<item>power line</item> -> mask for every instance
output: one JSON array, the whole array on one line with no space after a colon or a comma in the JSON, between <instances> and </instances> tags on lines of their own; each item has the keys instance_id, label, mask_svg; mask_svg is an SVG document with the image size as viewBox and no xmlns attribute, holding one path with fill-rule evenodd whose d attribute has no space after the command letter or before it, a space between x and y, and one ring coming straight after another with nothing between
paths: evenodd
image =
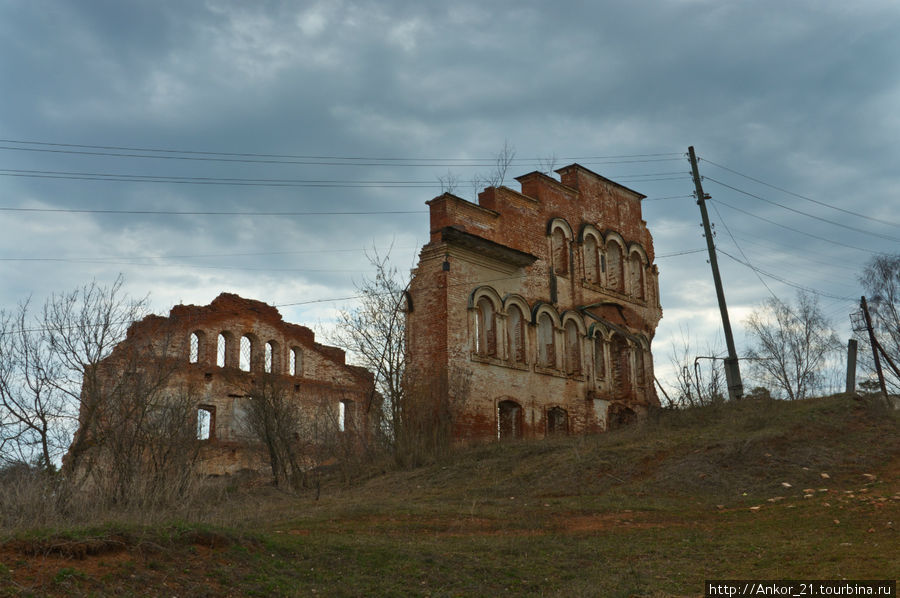
<instances>
[{"instance_id":1,"label":"power line","mask_svg":"<svg viewBox=\"0 0 900 598\"><path fill-rule=\"evenodd\" d=\"M717 248L717 252L722 254L730 258L734 261L751 269L758 273L792 287L821 296L839 300L849 301L853 301L853 298L836 295L798 284L756 267L751 264L736 257L721 249Z\"/></svg>"},{"instance_id":2,"label":"power line","mask_svg":"<svg viewBox=\"0 0 900 598\"><path fill-rule=\"evenodd\" d=\"M208 152L199 152L193 155L172 155L178 150L134 150L148 152L173 152L171 153L125 153L121 151L95 151L68 149L52 149L45 147L22 147L0 146L0 150L92 156L213 162L259 164L279 164L333 166L392 166L415 167L441 167L445 166L466 167L478 167L493 166L495 162L474 160L455 162L451 159L432 161L417 158L402 160L394 158L337 158L319 157L315 158L301 157L292 158L264 157L225 157L233 154ZM624 157L589 157L581 161L586 164L619 164L676 161L681 158L639 157L622 156ZM234 154L238 156L250 156L253 154Z\"/></svg>"},{"instance_id":3,"label":"power line","mask_svg":"<svg viewBox=\"0 0 900 598\"><path fill-rule=\"evenodd\" d=\"M713 207L721 223L722 223L735 246L744 258L749 265L750 261L746 254L737 242L737 241L719 212L716 205L713 203ZM754 273L769 293L777 300L778 298L761 276L759 272L754 269Z\"/></svg>"},{"instance_id":4,"label":"power line","mask_svg":"<svg viewBox=\"0 0 900 598\"><path fill-rule=\"evenodd\" d=\"M763 197L732 186L707 176L703 179L709 180L719 185L735 191L789 211L821 221L839 227L892 241L900 242L900 238L892 236L874 232L837 222L789 207Z\"/></svg>"},{"instance_id":5,"label":"power line","mask_svg":"<svg viewBox=\"0 0 900 598\"><path fill-rule=\"evenodd\" d=\"M875 255L884 255L884 253L836 241L800 230L774 221L752 213L748 211L731 205L719 199L711 199L709 200L752 217L794 232L836 245L857 250L866 252Z\"/></svg>"},{"instance_id":6,"label":"power line","mask_svg":"<svg viewBox=\"0 0 900 598\"><path fill-rule=\"evenodd\" d=\"M332 249L266 252L222 253L143 256L111 256L56 258L0 258L0 261L70 261L77 262L89 260L153 260L176 259L209 258L236 257L252 257L309 254L338 253L353 253L370 251L365 248L332 248ZM418 247L407 246L392 248L400 250L417 249Z\"/></svg>"},{"instance_id":7,"label":"power line","mask_svg":"<svg viewBox=\"0 0 900 598\"><path fill-rule=\"evenodd\" d=\"M780 187L722 165L705 158L702 160L712 165L747 179L790 195L828 208L875 222L896 227L900 227L900 223L897 223L877 218L872 217L836 206Z\"/></svg>"},{"instance_id":8,"label":"power line","mask_svg":"<svg viewBox=\"0 0 900 598\"><path fill-rule=\"evenodd\" d=\"M494 165L497 157L483 158L449 158L445 157L429 158L383 157L371 156L304 155L262 153L251 153L223 152L188 150L165 148L156 148L78 144L24 140L0 139L0 143L54 147L108 150L134 152L147 152L167 154L179 154L213 156L261 158L307 159L314 160L340 160L353 161L368 160L414 162L430 162L434 161L449 162L482 162L484 166ZM679 156L681 152L668 152L664 153L654 153L596 156L569 157L557 158L559 160L591 160L648 157ZM524 162L539 162L542 158L512 158L511 162L515 163ZM0 148L1 149L29 149L27 148Z\"/></svg>"},{"instance_id":9,"label":"power line","mask_svg":"<svg viewBox=\"0 0 900 598\"><path fill-rule=\"evenodd\" d=\"M300 212L289 211L283 212L247 212L225 211L180 211L158 210L123 210L101 209L75 209L53 208L22 208L0 207L0 211L13 212L40 213L74 213L107 214L152 215L207 216L307 216L354 215L384 215L417 214L428 213L428 210L361 211L322 211Z\"/></svg>"},{"instance_id":10,"label":"power line","mask_svg":"<svg viewBox=\"0 0 900 598\"><path fill-rule=\"evenodd\" d=\"M0 176L30 178L119 182L156 183L202 185L277 187L352 188L442 188L440 181L364 180L326 180L229 178L219 177L192 177L168 175L143 175L119 173L104 173L69 171L55 171L12 169L0 169ZM625 182L648 182L678 180L687 176L681 173L650 173L644 175L636 174L617 177L618 180Z\"/></svg>"}]
</instances>

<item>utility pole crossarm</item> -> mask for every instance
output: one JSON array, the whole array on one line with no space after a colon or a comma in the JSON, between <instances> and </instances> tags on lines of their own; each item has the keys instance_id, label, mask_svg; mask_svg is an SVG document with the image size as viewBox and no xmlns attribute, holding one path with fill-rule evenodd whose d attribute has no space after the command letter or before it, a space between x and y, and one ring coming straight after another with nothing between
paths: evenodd
<instances>
[{"instance_id":1,"label":"utility pole crossarm","mask_svg":"<svg viewBox=\"0 0 900 598\"><path fill-rule=\"evenodd\" d=\"M705 200L709 198L703 191L694 146L689 146L689 155L698 203L700 208L709 257L719 306L728 353L728 357L724 360L726 377L730 399L740 399L743 394L743 386L735 347L721 279L713 237L711 231Z\"/></svg>"}]
</instances>

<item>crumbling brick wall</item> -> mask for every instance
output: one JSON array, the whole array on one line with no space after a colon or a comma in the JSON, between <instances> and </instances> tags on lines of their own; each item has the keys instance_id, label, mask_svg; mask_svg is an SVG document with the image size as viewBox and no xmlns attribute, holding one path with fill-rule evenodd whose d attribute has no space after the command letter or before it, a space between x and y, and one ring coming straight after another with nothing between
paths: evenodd
<instances>
[{"instance_id":1,"label":"crumbling brick wall","mask_svg":"<svg viewBox=\"0 0 900 598\"><path fill-rule=\"evenodd\" d=\"M505 187L484 189L476 204L447 193L428 202L430 210L430 242L424 246L410 286L411 308L408 314L408 342L411 373L444 378L452 371L466 371L469 377L468 394L455 415L455 436L459 441L505 437L542 437L549 434L600 431L632 421L659 403L654 387L650 343L662 314L652 239L641 214L642 195L576 164L556 170L561 180L536 172L519 177L521 193Z\"/></svg>"},{"instance_id":2,"label":"crumbling brick wall","mask_svg":"<svg viewBox=\"0 0 900 598\"><path fill-rule=\"evenodd\" d=\"M248 470L270 473L266 455L249 431L245 421L250 396L247 390L255 379L263 375L273 375L301 409L320 416L323 408L340 431L362 436L371 432L371 402L377 399L372 374L363 368L346 364L344 350L317 343L310 328L285 322L276 308L261 302L223 292L207 306L181 305L173 307L168 317L150 316L131 325L126 338L100 366L99 379L110 383L122 376L133 356L166 363L165 385L173 393L189 390L196 405L192 412L200 444L200 472L208 474L222 474Z\"/></svg>"}]
</instances>

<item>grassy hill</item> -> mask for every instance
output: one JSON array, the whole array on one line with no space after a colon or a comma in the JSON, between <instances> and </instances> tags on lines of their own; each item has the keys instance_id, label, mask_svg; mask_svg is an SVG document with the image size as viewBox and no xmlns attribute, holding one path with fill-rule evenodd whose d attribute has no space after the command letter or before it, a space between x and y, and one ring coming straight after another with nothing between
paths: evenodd
<instances>
[{"instance_id":1,"label":"grassy hill","mask_svg":"<svg viewBox=\"0 0 900 598\"><path fill-rule=\"evenodd\" d=\"M349 484L336 478L325 482L319 495L290 496L268 487L232 489L214 504L183 521L146 524L125 521L61 530L18 530L0 543L0 596L282 596L702 596L704 579L895 579L900 547L900 428L897 414L873 400L833 397L794 402L749 401L678 412L664 412L640 425L602 435L474 447L461 450L444 462L408 471L369 471Z\"/></svg>"}]
</instances>

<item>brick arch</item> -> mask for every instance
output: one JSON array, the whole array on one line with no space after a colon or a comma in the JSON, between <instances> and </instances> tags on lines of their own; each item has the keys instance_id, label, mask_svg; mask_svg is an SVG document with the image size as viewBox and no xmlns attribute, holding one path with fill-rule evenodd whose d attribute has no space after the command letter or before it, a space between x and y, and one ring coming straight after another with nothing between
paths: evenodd
<instances>
[{"instance_id":1,"label":"brick arch","mask_svg":"<svg viewBox=\"0 0 900 598\"><path fill-rule=\"evenodd\" d=\"M503 300L495 289L488 285L482 285L475 288L470 294L468 300L468 308L474 308L478 300L483 297L489 298L496 310L501 311L503 304Z\"/></svg>"},{"instance_id":2,"label":"brick arch","mask_svg":"<svg viewBox=\"0 0 900 598\"><path fill-rule=\"evenodd\" d=\"M552 235L553 231L558 228L562 229L565 236L568 241L571 241L575 238L571 227L565 219L560 217L554 217L549 220L547 224L546 233L548 236Z\"/></svg>"}]
</instances>

